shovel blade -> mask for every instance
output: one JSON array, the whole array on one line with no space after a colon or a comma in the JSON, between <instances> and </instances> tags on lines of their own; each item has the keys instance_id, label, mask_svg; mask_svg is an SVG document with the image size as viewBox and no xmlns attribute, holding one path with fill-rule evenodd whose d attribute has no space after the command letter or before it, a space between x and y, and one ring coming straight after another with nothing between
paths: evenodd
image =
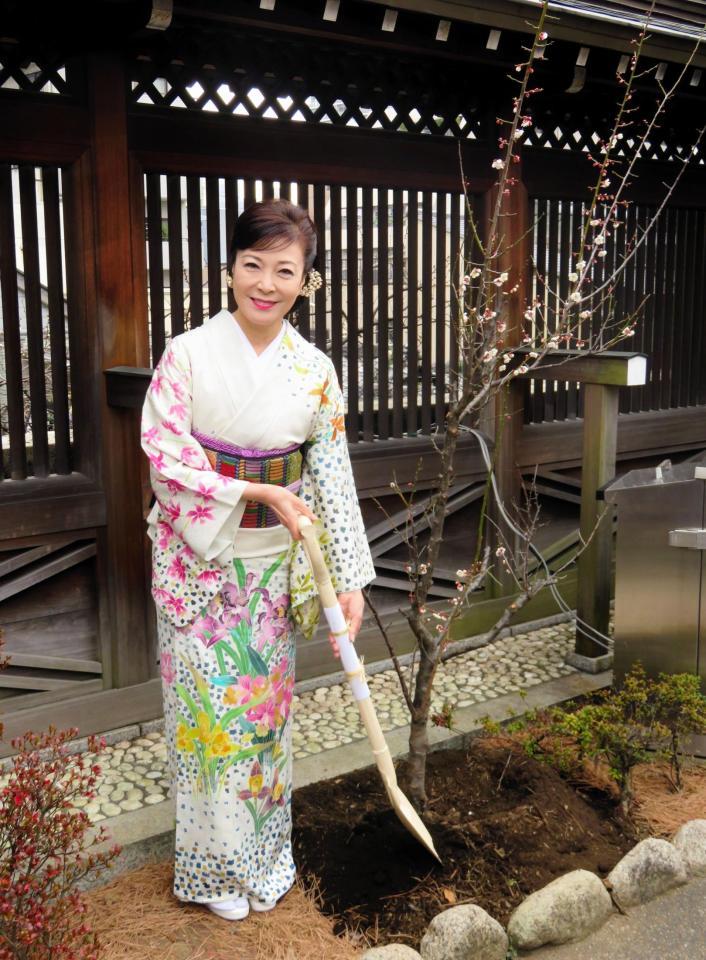
<instances>
[{"instance_id":1,"label":"shovel blade","mask_svg":"<svg viewBox=\"0 0 706 960\"><path fill-rule=\"evenodd\" d=\"M436 850L430 834L420 817L402 790L395 784L385 783L386 788L390 802L398 817L407 830L441 863L441 859Z\"/></svg>"}]
</instances>

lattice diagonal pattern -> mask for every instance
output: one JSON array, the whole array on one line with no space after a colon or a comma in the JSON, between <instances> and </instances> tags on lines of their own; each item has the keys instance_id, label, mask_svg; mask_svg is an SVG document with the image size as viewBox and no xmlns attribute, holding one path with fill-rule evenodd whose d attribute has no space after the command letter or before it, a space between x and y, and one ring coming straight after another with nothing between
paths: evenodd
<instances>
[{"instance_id":1,"label":"lattice diagonal pattern","mask_svg":"<svg viewBox=\"0 0 706 960\"><path fill-rule=\"evenodd\" d=\"M32 60L15 61L11 56L0 52L0 90L13 90L44 94L69 95L66 66L62 63L54 64L39 64Z\"/></svg>"},{"instance_id":2,"label":"lattice diagonal pattern","mask_svg":"<svg viewBox=\"0 0 706 960\"><path fill-rule=\"evenodd\" d=\"M279 74L237 68L228 72L205 66L198 68L173 63L161 68L143 61L136 63L131 85L133 104L155 106L302 123L325 123L342 126L478 139L481 125L469 107L469 98L441 88L432 88L434 103L431 102L430 89L410 76L405 83L386 77L382 71L373 78L357 76L357 82L346 82L345 76L331 79L324 70L318 77L306 77L282 70Z\"/></svg>"}]
</instances>

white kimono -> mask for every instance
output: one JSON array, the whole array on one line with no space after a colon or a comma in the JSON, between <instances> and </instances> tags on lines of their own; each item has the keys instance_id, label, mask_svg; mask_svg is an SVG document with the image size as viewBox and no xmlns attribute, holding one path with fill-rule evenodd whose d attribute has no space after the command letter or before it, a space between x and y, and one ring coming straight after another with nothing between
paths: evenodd
<instances>
[{"instance_id":1,"label":"white kimono","mask_svg":"<svg viewBox=\"0 0 706 960\"><path fill-rule=\"evenodd\" d=\"M291 707L295 653L293 615L307 635L312 634L318 613L316 593L303 550L283 526L242 528L245 481L216 471L208 454L210 441L266 452L305 444L300 495L321 521L320 538L337 593L361 588L375 578L354 485L345 433L342 396L331 361L287 324L275 343L257 358L231 313L223 309L199 328L177 336L168 345L152 379L143 410L142 445L151 463L151 480L157 501L148 518L148 532L153 542L153 595L156 603L167 738L177 806L174 895L184 900L210 902L243 894L271 899L281 896L294 882L291 848Z\"/></svg>"}]
</instances>

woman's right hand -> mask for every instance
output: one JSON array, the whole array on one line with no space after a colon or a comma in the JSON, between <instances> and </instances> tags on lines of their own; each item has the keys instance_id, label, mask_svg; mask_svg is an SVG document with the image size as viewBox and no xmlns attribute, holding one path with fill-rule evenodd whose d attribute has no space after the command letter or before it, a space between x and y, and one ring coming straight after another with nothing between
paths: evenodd
<instances>
[{"instance_id":1,"label":"woman's right hand","mask_svg":"<svg viewBox=\"0 0 706 960\"><path fill-rule=\"evenodd\" d=\"M301 534L298 523L298 516L304 515L314 522L316 517L305 503L295 494L286 488L273 484L249 482L244 492L244 496L249 500L265 504L273 510L278 519L289 531L294 540L301 540Z\"/></svg>"}]
</instances>

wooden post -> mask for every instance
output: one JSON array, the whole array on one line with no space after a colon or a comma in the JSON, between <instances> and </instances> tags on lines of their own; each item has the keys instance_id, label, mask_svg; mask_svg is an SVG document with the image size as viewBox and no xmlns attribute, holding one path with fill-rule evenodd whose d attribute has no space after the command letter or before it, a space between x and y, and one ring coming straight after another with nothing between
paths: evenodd
<instances>
[{"instance_id":1,"label":"wooden post","mask_svg":"<svg viewBox=\"0 0 706 960\"><path fill-rule=\"evenodd\" d=\"M127 82L121 58L111 53L87 57L88 87L90 94L95 248L86 255L95 257L97 314L96 319L100 369L123 365L147 367L149 363L146 309L147 304L144 237L144 209L138 168L131 166L128 147L126 100ZM149 600L145 582L143 554L144 530L141 489L142 454L139 443L139 428L135 411L109 407L101 383L101 444L102 480L106 498L106 526L98 541L107 600L113 686L123 687L148 680L152 673L153 649L148 637L146 613Z\"/></svg>"},{"instance_id":2,"label":"wooden post","mask_svg":"<svg viewBox=\"0 0 706 960\"><path fill-rule=\"evenodd\" d=\"M580 529L581 540L588 545L580 554L577 566L577 626L575 650L567 656L567 661L582 670L595 673L609 668L613 655L591 637L591 632L582 623L604 635L608 634L612 573L612 508L597 501L598 490L614 477L616 465L619 388L623 386L642 386L646 381L646 356L638 353L613 351L592 354L576 350L552 350L540 359L525 376L529 379L562 379L572 383L582 383L584 395L583 446ZM528 349L515 350L516 361L525 361Z\"/></svg>"},{"instance_id":3,"label":"wooden post","mask_svg":"<svg viewBox=\"0 0 706 960\"><path fill-rule=\"evenodd\" d=\"M612 659L605 647L591 639L590 632L582 628L581 621L603 634L608 635L612 571L613 507L597 500L597 490L615 476L616 461L619 388L612 385L584 383L583 452L581 496L580 531L582 542L588 544L578 558L577 607L577 621L575 654L570 660L574 665L596 672L607 667ZM590 667L585 661L589 658L594 662Z\"/></svg>"},{"instance_id":4,"label":"wooden post","mask_svg":"<svg viewBox=\"0 0 706 960\"><path fill-rule=\"evenodd\" d=\"M506 271L509 277L506 287L508 291L506 305L507 330L499 336L502 341L501 350L512 350L520 344L523 330L522 319L527 297L528 265L530 260L529 202L526 187L522 181L521 164L512 168L517 181L503 202L498 231L502 246L497 262L497 271ZM499 492L508 513L512 516L521 496L521 476L516 462L524 416L524 384L516 381L509 384L488 407L482 416L482 429L495 440L495 474ZM515 536L501 517L494 499L490 502L489 515L488 540L492 554L501 545L507 546L509 552L514 552L517 546ZM506 595L515 592L516 584L510 573L499 562L494 562L493 577L489 583L490 596ZM496 202L497 190L493 186L485 195L485 238L488 239L488 228Z\"/></svg>"}]
</instances>

